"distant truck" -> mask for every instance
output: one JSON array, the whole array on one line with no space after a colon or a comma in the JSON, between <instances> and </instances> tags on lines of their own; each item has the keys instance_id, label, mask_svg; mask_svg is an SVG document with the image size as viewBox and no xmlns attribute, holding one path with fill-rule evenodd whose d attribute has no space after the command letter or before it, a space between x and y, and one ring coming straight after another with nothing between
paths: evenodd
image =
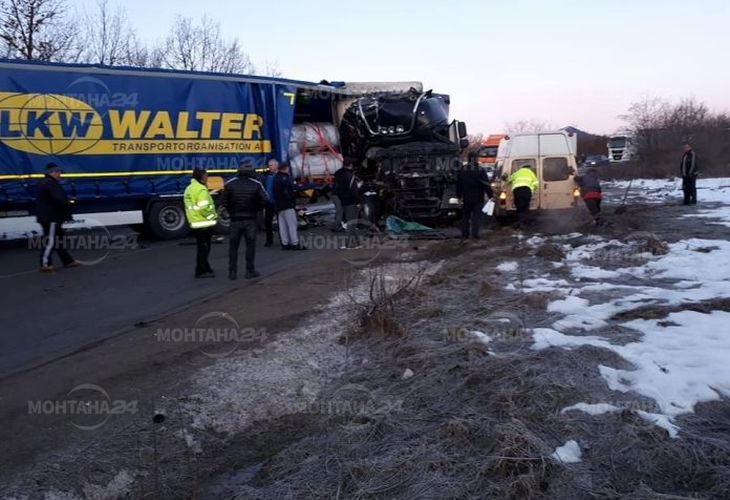
<instances>
[{"instance_id":1,"label":"distant truck","mask_svg":"<svg viewBox=\"0 0 730 500\"><path fill-rule=\"evenodd\" d=\"M635 158L636 151L634 134L630 131L620 131L609 137L607 145L609 161L613 163L616 162L624 162L629 161Z\"/></svg>"},{"instance_id":2,"label":"distant truck","mask_svg":"<svg viewBox=\"0 0 730 500\"><path fill-rule=\"evenodd\" d=\"M575 209L580 194L574 180L577 169L576 147L577 143L575 135L562 131L548 132L517 134L511 135L503 140L499 149L495 179L492 185L497 200L495 216L503 217L516 213L510 185L507 180L512 173L526 165L530 167L540 180L538 188L533 194L530 210L552 210Z\"/></svg>"},{"instance_id":3,"label":"distant truck","mask_svg":"<svg viewBox=\"0 0 730 500\"><path fill-rule=\"evenodd\" d=\"M502 134L494 134L489 136L481 142L480 147L477 151L476 154L479 163L483 165L496 165L498 150L500 143L508 135Z\"/></svg>"},{"instance_id":4,"label":"distant truck","mask_svg":"<svg viewBox=\"0 0 730 500\"><path fill-rule=\"evenodd\" d=\"M215 194L243 161L262 168L270 157L291 162L301 190L327 188L334 172L342 164L340 129L349 131L341 146L357 160L359 172L366 180L371 210L408 217L453 212L443 201L452 182L449 162L458 157L466 132L463 123L448 121L448 96L423 91L420 82L316 83L277 78L154 69L138 69L0 59L0 218L33 215L35 194L46 163L53 161L65 171L62 182L74 205L74 213L133 212L140 214L144 230L161 239L183 237L188 231L181 197L194 167L205 167L209 173L209 187ZM226 231L225 210L219 207L222 216L219 230Z\"/></svg>"}]
</instances>

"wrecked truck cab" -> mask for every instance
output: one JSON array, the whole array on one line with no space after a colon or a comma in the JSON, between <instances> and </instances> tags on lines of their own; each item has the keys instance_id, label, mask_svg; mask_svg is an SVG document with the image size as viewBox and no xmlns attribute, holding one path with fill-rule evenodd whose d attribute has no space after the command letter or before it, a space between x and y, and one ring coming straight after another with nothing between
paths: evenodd
<instances>
[{"instance_id":1,"label":"wrecked truck cab","mask_svg":"<svg viewBox=\"0 0 730 500\"><path fill-rule=\"evenodd\" d=\"M505 218L516 213L511 187L508 181L509 176L523 166L528 166L536 175L539 181L538 187L533 193L530 209L539 211L550 210L574 210L578 205L579 191L574 180L577 170L577 165L574 136L563 131L528 134L517 134L505 137L500 144L495 175L492 186L496 199L495 217Z\"/></svg>"},{"instance_id":2,"label":"wrecked truck cab","mask_svg":"<svg viewBox=\"0 0 730 500\"><path fill-rule=\"evenodd\" d=\"M463 123L449 120L449 96L421 91L412 88L406 92L378 94L363 96L351 103L343 115L340 126L340 134L343 153L355 159L355 166L358 177L364 181L365 213L369 220L377 222L382 215L390 214L410 220L437 222L458 217L459 206L454 203L456 173L461 165L458 154L465 145L466 128Z\"/></svg>"}]
</instances>

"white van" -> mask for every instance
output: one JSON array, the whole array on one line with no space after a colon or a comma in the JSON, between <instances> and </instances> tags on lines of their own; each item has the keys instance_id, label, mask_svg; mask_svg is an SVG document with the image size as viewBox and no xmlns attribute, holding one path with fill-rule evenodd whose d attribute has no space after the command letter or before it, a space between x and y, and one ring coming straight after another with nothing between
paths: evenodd
<instances>
[{"instance_id":1,"label":"white van","mask_svg":"<svg viewBox=\"0 0 730 500\"><path fill-rule=\"evenodd\" d=\"M530 210L572 209L578 206L579 192L574 180L577 169L576 149L577 139L575 135L563 131L511 135L502 140L499 147L495 176L492 185L497 201L495 216L506 216L516 211L512 197L512 190L507 180L511 174L526 165L532 169L540 182L537 190L533 192Z\"/></svg>"}]
</instances>

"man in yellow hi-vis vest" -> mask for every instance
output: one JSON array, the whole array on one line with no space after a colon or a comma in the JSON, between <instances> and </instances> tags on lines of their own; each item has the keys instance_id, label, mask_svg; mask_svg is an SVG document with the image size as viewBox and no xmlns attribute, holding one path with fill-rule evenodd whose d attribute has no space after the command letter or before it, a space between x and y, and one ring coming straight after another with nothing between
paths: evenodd
<instances>
[{"instance_id":1,"label":"man in yellow hi-vis vest","mask_svg":"<svg viewBox=\"0 0 730 500\"><path fill-rule=\"evenodd\" d=\"M218 216L215 205L206 184L208 176L206 170L201 168L194 168L191 182L184 192L184 200L186 217L196 239L197 249L195 278L211 278L215 275L208 261L213 233L213 228L216 224Z\"/></svg>"},{"instance_id":2,"label":"man in yellow hi-vis vest","mask_svg":"<svg viewBox=\"0 0 730 500\"><path fill-rule=\"evenodd\" d=\"M538 178L528 165L524 165L516 171L512 173L508 180L512 190L514 202L518 216L521 218L528 213L533 192L538 188L539 184Z\"/></svg>"}]
</instances>

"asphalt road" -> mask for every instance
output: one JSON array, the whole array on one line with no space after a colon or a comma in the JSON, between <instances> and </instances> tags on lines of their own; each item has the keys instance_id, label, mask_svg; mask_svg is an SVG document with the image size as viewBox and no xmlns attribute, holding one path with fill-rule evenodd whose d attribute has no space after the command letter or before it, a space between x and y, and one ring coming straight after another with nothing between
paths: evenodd
<instances>
[{"instance_id":1,"label":"asphalt road","mask_svg":"<svg viewBox=\"0 0 730 500\"><path fill-rule=\"evenodd\" d=\"M137 324L152 321L181 310L191 304L251 283L241 277L234 283L227 278L227 241L212 246L211 265L218 273L215 279L193 279L195 247L192 239L168 242L142 240L129 230L117 229L100 245L98 234L89 233L79 237L73 255L86 264L77 269L62 269L53 275L38 272L38 251L28 242L0 248L0 289L2 293L2 307L0 311L0 378L19 373L78 351L120 334ZM300 252L283 252L278 247L262 248L263 239L260 233L257 251L257 268L265 276L295 268L299 269L315 259L323 259L323 252L337 253L334 248L316 249ZM243 243L239 264L239 275L244 275ZM331 232L319 230L325 239Z\"/></svg>"}]
</instances>

